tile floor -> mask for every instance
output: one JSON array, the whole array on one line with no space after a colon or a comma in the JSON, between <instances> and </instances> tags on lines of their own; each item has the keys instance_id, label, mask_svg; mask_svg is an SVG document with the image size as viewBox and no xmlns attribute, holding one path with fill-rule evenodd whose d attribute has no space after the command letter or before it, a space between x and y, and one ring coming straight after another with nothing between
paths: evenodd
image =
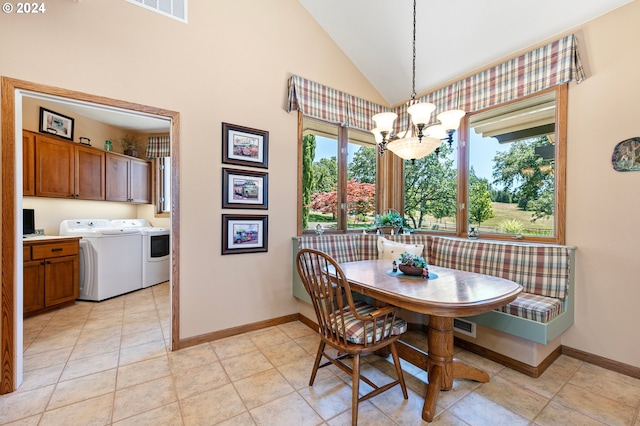
<instances>
[{"instance_id":1,"label":"tile floor","mask_svg":"<svg viewBox=\"0 0 640 426\"><path fill-rule=\"evenodd\" d=\"M101 303L80 302L71 307L26 319L24 327L24 382L18 391L0 397L0 424L25 425L344 425L350 424L350 379L338 369L321 369L313 388L307 385L318 341L313 331L298 321L172 352L168 350L169 308L169 284L162 284ZM456 350L456 356L487 371L491 377L490 383L481 384L466 380L455 380L453 390L440 394L435 425L639 425L640 381L562 355L539 379L533 379L463 350ZM359 425L420 425L426 374L407 364L403 364L410 397L405 401L398 386L360 405ZM375 381L391 380L392 364L385 359L370 355L361 369ZM415 344L425 339L411 334Z\"/></svg>"}]
</instances>

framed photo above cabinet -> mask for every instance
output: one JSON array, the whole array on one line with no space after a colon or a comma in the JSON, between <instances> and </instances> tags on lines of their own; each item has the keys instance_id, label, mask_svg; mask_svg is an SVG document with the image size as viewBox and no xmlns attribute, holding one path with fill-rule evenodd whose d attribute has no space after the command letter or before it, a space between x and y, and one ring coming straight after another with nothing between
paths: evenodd
<instances>
[{"instance_id":1,"label":"framed photo above cabinet","mask_svg":"<svg viewBox=\"0 0 640 426\"><path fill-rule=\"evenodd\" d=\"M70 117L55 112L42 107L40 107L39 131L42 133L47 133L55 135L71 141L73 141L74 131L74 119Z\"/></svg>"}]
</instances>

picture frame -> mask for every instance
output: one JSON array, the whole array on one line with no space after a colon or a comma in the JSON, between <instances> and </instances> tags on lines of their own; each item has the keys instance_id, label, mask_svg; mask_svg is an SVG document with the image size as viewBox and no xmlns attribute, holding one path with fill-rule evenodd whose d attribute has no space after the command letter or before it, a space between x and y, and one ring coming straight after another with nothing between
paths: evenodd
<instances>
[{"instance_id":1,"label":"picture frame","mask_svg":"<svg viewBox=\"0 0 640 426\"><path fill-rule=\"evenodd\" d=\"M223 168L223 193L222 208L251 209L267 209L268 203L268 173L264 172Z\"/></svg>"},{"instance_id":2,"label":"picture frame","mask_svg":"<svg viewBox=\"0 0 640 426\"><path fill-rule=\"evenodd\" d=\"M268 215L244 215L222 214L222 255L264 252L268 251Z\"/></svg>"},{"instance_id":3,"label":"picture frame","mask_svg":"<svg viewBox=\"0 0 640 426\"><path fill-rule=\"evenodd\" d=\"M74 131L74 118L52 111L40 106L39 131L42 133L52 134L68 140L73 141Z\"/></svg>"},{"instance_id":4,"label":"picture frame","mask_svg":"<svg viewBox=\"0 0 640 426\"><path fill-rule=\"evenodd\" d=\"M226 123L222 122L222 162L226 164L249 166L263 168L268 168L268 152L269 132L257 129Z\"/></svg>"}]
</instances>

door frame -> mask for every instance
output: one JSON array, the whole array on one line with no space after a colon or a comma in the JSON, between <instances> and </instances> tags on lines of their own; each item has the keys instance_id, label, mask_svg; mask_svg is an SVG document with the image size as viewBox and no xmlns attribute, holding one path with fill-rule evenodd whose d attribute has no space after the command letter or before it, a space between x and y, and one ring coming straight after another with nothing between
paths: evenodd
<instances>
[{"instance_id":1,"label":"door frame","mask_svg":"<svg viewBox=\"0 0 640 426\"><path fill-rule=\"evenodd\" d=\"M16 96L18 96L18 106L21 106L22 92L53 96L98 106L163 117L171 120L170 133L172 162L171 179L171 228L172 232L171 257L171 350L179 350L179 251L180 247L179 208L179 143L180 113L173 111L41 84L0 76L1 175L0 200L1 213L0 232L1 237L0 252L0 276L1 280L0 299L0 395L12 392L20 385L22 370L21 354L22 331L17 328L23 323L17 314L23 312L17 305L21 291L21 277L18 251L22 249L22 239L17 224L18 220L17 211L22 199L21 188L17 188L17 183L21 182L21 178L17 179L16 172L23 168L15 163L22 155L17 155L16 148L22 148L22 140L18 138L22 131L21 124L16 121Z\"/></svg>"}]
</instances>

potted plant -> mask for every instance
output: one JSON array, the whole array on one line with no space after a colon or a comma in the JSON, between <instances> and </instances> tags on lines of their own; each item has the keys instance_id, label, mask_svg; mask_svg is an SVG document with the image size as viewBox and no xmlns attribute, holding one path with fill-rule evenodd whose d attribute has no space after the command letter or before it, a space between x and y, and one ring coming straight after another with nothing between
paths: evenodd
<instances>
[{"instance_id":1,"label":"potted plant","mask_svg":"<svg viewBox=\"0 0 640 426\"><path fill-rule=\"evenodd\" d=\"M118 139L124 151L124 154L134 157L138 157L138 150L140 142L138 136L134 135L125 134L125 135Z\"/></svg>"},{"instance_id":2,"label":"potted plant","mask_svg":"<svg viewBox=\"0 0 640 426\"><path fill-rule=\"evenodd\" d=\"M428 275L428 265L426 261L422 256L415 255L405 252L400 255L400 263L398 267L404 274L417 276L421 275L427 277Z\"/></svg>"},{"instance_id":3,"label":"potted plant","mask_svg":"<svg viewBox=\"0 0 640 426\"><path fill-rule=\"evenodd\" d=\"M390 234L392 230L398 235L403 228L405 222L403 217L395 210L388 210L387 212L381 215L376 215L376 227L384 234Z\"/></svg>"}]
</instances>

